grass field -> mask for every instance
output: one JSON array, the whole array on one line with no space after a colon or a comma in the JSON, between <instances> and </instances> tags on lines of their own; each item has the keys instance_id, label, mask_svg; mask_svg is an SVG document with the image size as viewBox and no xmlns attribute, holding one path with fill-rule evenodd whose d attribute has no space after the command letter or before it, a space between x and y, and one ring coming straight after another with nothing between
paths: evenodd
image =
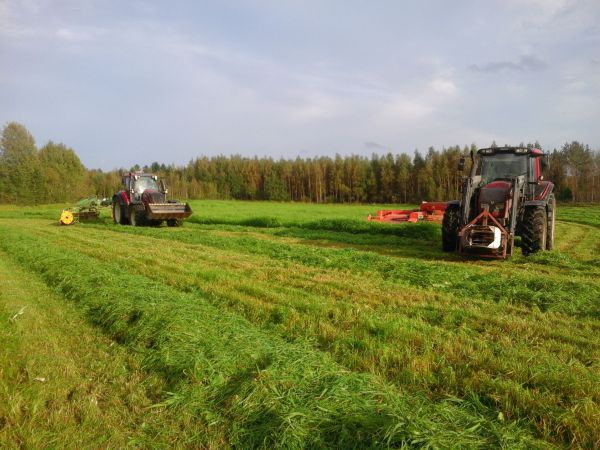
<instances>
[{"instance_id":1,"label":"grass field","mask_svg":"<svg viewBox=\"0 0 600 450\"><path fill-rule=\"evenodd\" d=\"M387 225L367 223L364 218L380 206L322 205L212 201L193 201L194 214L182 229L115 227L109 219L67 227L57 226L60 205L23 208L0 206L0 388L0 447L16 448L181 447L206 448L397 448L402 447L529 448L600 447L600 207L559 207L556 250L526 258L518 254L508 261L467 260L441 252L438 224Z\"/></svg>"}]
</instances>

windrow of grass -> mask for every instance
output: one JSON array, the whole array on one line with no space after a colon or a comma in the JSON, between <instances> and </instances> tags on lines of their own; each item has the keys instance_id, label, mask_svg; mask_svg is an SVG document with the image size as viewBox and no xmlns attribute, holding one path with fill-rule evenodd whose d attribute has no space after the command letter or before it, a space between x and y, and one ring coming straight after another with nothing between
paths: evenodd
<instances>
[{"instance_id":1,"label":"windrow of grass","mask_svg":"<svg viewBox=\"0 0 600 450\"><path fill-rule=\"evenodd\" d=\"M215 307L198 293L183 293L143 276L125 272L120 265L100 261L32 236L26 230L3 226L0 247L23 265L36 272L58 292L76 302L94 323L100 326L112 337L140 354L147 369L161 374L171 385L171 395L163 404L180 409L210 427L225 429L230 445L247 447L317 447L358 448L413 445L423 447L464 446L486 448L491 446L538 447L543 445L532 438L528 429L517 422L477 414L469 404L456 399L432 402L425 396L398 390L374 375L351 372L333 361L326 353L315 351L309 343L298 341L291 343L258 329L239 316Z\"/></svg>"},{"instance_id":2,"label":"windrow of grass","mask_svg":"<svg viewBox=\"0 0 600 450\"><path fill-rule=\"evenodd\" d=\"M557 216L558 220L587 225L592 226L596 228L600 228L600 208L596 205L586 204L588 205L579 205L575 206L565 205L559 205Z\"/></svg>"},{"instance_id":3,"label":"windrow of grass","mask_svg":"<svg viewBox=\"0 0 600 450\"><path fill-rule=\"evenodd\" d=\"M496 266L490 267L460 264L445 264L438 261L428 261L418 258L397 258L372 252L359 251L352 248L325 248L287 243L274 240L257 239L251 236L221 236L192 229L184 229L174 233L164 233L159 229L137 229L124 227L121 232L155 237L242 253L267 256L272 259L293 262L308 266L367 274L375 274L383 280L393 280L410 287L441 289L463 298L477 298L537 308L543 311L560 312L574 316L600 318L600 286L595 277L572 279L568 277L542 277L534 270L495 271ZM551 264L553 260L541 255L538 259L545 264ZM590 261L583 269L591 267L596 270L596 263ZM597 264L600 268L600 259Z\"/></svg>"},{"instance_id":4,"label":"windrow of grass","mask_svg":"<svg viewBox=\"0 0 600 450\"><path fill-rule=\"evenodd\" d=\"M182 290L197 292L218 307L232 309L269 331L284 337L316 339L318 348L331 352L337 361L354 370L378 373L394 384L438 398L459 397L486 416L501 413L506 417L530 420L545 439L584 442L598 440L593 424L598 411L597 403L600 398L597 360L600 349L597 322L473 299L461 299L425 290L407 289L389 282L347 273L340 276L336 269L323 270L256 255L249 256L210 247L173 242L167 247L162 240L113 232L130 229L115 227L104 229L87 227L76 234L54 229L35 230L48 239L105 261L118 262L121 271L134 271ZM113 249L98 245L107 241L113 242ZM145 264L153 260L158 266Z\"/></svg>"},{"instance_id":5,"label":"windrow of grass","mask_svg":"<svg viewBox=\"0 0 600 450\"><path fill-rule=\"evenodd\" d=\"M423 239L432 241L441 239L440 225L429 222L394 224L371 222L361 219L322 219L311 221L294 221L284 220L271 216L257 216L241 218L214 218L195 215L190 218L188 222L205 225L231 225L261 228L298 228L308 230L321 230L357 234L367 234L385 236L393 236Z\"/></svg>"},{"instance_id":6,"label":"windrow of grass","mask_svg":"<svg viewBox=\"0 0 600 450\"><path fill-rule=\"evenodd\" d=\"M556 228L559 238L555 243L555 248L562 253L579 262L586 267L593 268L598 268L600 265L600 228L573 222L558 222ZM575 266L576 271L580 269L580 267ZM573 272L570 268L568 272Z\"/></svg>"},{"instance_id":7,"label":"windrow of grass","mask_svg":"<svg viewBox=\"0 0 600 450\"><path fill-rule=\"evenodd\" d=\"M0 448L75 448L82 449L139 447L150 448L171 448L180 446L221 448L223 440L215 432L211 439L206 439L206 430L165 407L150 407L163 397L164 383L160 377L146 374L140 367L139 359L103 335L97 328L87 325L80 310L50 289L34 274L21 267L0 250Z\"/></svg>"}]
</instances>

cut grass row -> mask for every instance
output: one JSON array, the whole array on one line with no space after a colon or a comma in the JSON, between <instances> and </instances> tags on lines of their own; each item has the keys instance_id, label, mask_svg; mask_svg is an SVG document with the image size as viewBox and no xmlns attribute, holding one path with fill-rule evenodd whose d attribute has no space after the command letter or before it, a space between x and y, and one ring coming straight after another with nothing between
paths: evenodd
<instances>
[{"instance_id":1,"label":"cut grass row","mask_svg":"<svg viewBox=\"0 0 600 450\"><path fill-rule=\"evenodd\" d=\"M87 325L80 311L50 289L36 276L9 259L7 254L0 252L0 448L122 448L126 447L169 448L180 446L207 446L220 447L224 441L215 432L212 441L206 438L206 430L165 407L150 407L162 398L165 384L159 377L146 374L141 368L139 358L128 353L93 327Z\"/></svg>"},{"instance_id":2,"label":"cut grass row","mask_svg":"<svg viewBox=\"0 0 600 450\"><path fill-rule=\"evenodd\" d=\"M541 254L526 260L522 259L521 270L514 270L514 266L498 270L502 263L484 265L448 264L438 261L429 261L418 258L397 258L370 252L361 251L351 248L322 248L304 245L296 245L278 240L267 240L245 235L221 235L201 232L190 227L171 233L163 233L161 229L123 227L120 231L124 233L147 236L193 244L197 244L231 252L265 256L274 259L324 269L337 269L354 273L373 274L384 280L397 281L409 287L442 289L463 298L483 298L497 302L504 302L538 308L543 311L561 312L577 316L600 318L600 284L586 274L591 270L596 276L600 267L600 260L581 263L566 256L555 254ZM573 272L584 271L584 276L574 280L570 275L565 277L541 277L534 271L523 270L523 265L532 264L563 266L566 259Z\"/></svg>"},{"instance_id":3,"label":"cut grass row","mask_svg":"<svg viewBox=\"0 0 600 450\"><path fill-rule=\"evenodd\" d=\"M346 273L340 276L337 268L307 267L295 262L239 253L186 242L164 245L164 230L147 230L160 238L135 238L112 231L125 232L131 228L90 228L67 234L64 230L46 227L36 233L60 245L67 245L101 260L118 263L121 271L134 271L182 290L194 290L220 308L226 307L241 313L255 323L284 337L316 339L318 347L331 352L339 362L354 370L378 373L396 385L420 389L432 397L458 396L475 405L483 401L482 414L502 413L506 417L524 420L537 417L532 424L545 439L584 442L598 440L593 424L598 412L599 386L597 360L599 348L597 321L579 320L559 314L530 311L505 304L492 304L486 299L467 299L411 289L393 280L373 279ZM113 250L102 247L99 242L113 242ZM146 261L156 261L155 265L147 266Z\"/></svg>"},{"instance_id":4,"label":"cut grass row","mask_svg":"<svg viewBox=\"0 0 600 450\"><path fill-rule=\"evenodd\" d=\"M326 353L316 351L307 343L299 341L291 343L256 328L240 317L210 304L203 296L196 293L183 293L141 275L124 272L119 264L101 261L32 236L25 230L2 226L1 247L13 258L39 274L50 285L84 309L92 321L103 328L109 335L142 355L146 369L161 374L171 385L172 396L164 403L193 416L208 426L226 429L230 445L249 447L315 447L358 448L407 445L441 447L451 442L457 446L481 447L498 446L525 447L540 446L519 423L481 416L468 403L450 400L432 402L425 396L398 390L374 375L351 372L333 361Z\"/></svg>"},{"instance_id":5,"label":"cut grass row","mask_svg":"<svg viewBox=\"0 0 600 450\"><path fill-rule=\"evenodd\" d=\"M557 218L560 220L592 226L600 229L600 208L596 205L591 205L579 205L575 206L563 205L559 205Z\"/></svg>"}]
</instances>

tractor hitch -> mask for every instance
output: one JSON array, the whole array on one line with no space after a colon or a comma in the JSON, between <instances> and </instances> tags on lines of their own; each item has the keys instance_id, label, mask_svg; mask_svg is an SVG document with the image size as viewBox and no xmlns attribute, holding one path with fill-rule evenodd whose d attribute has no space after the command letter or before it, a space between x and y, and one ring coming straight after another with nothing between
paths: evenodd
<instances>
[{"instance_id":1,"label":"tractor hitch","mask_svg":"<svg viewBox=\"0 0 600 450\"><path fill-rule=\"evenodd\" d=\"M487 258L491 258L504 259L508 256L512 255L513 243L513 238L503 225L489 212L489 209L486 204L481 213L459 230L458 237L459 253Z\"/></svg>"}]
</instances>

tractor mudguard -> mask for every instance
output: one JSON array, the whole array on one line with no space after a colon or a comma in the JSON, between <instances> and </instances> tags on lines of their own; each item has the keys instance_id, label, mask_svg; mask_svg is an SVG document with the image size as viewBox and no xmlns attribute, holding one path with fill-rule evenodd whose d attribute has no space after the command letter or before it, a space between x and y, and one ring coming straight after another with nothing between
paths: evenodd
<instances>
[{"instance_id":1,"label":"tractor mudguard","mask_svg":"<svg viewBox=\"0 0 600 450\"><path fill-rule=\"evenodd\" d=\"M113 196L113 202L117 202L122 206L127 206L129 203L127 196L124 191L120 191Z\"/></svg>"},{"instance_id":2,"label":"tractor mudguard","mask_svg":"<svg viewBox=\"0 0 600 450\"><path fill-rule=\"evenodd\" d=\"M554 185L552 182L545 182L536 188L538 188L536 193L534 199L523 202L523 206L541 206L546 207L549 201L552 197Z\"/></svg>"},{"instance_id":3,"label":"tractor mudguard","mask_svg":"<svg viewBox=\"0 0 600 450\"><path fill-rule=\"evenodd\" d=\"M117 203L122 206L124 206L124 202L123 204L122 200L118 194L115 194L113 197L113 203Z\"/></svg>"},{"instance_id":4,"label":"tractor mudguard","mask_svg":"<svg viewBox=\"0 0 600 450\"><path fill-rule=\"evenodd\" d=\"M523 204L524 207L536 206L540 206L545 207L547 204L547 199L545 200L533 200L525 201Z\"/></svg>"},{"instance_id":5,"label":"tractor mudguard","mask_svg":"<svg viewBox=\"0 0 600 450\"><path fill-rule=\"evenodd\" d=\"M543 201L545 206L546 205L553 191L554 185L552 182L547 181L543 181L537 186L536 186L534 199L531 201Z\"/></svg>"}]
</instances>

